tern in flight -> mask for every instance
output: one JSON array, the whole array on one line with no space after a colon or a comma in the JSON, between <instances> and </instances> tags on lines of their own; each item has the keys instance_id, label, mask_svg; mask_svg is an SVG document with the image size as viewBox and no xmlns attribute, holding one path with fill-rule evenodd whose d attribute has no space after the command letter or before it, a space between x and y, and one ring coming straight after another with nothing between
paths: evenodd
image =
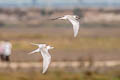
<instances>
[{"instance_id":1,"label":"tern in flight","mask_svg":"<svg viewBox=\"0 0 120 80\"><path fill-rule=\"evenodd\" d=\"M42 73L44 74L46 72L51 61L51 56L48 51L49 50L55 48L45 44L36 44L32 43L32 45L34 45L38 46L38 49L35 50L29 53L30 54L36 53L37 52L41 52L41 54L43 58L43 72Z\"/></svg>"},{"instance_id":2,"label":"tern in flight","mask_svg":"<svg viewBox=\"0 0 120 80\"><path fill-rule=\"evenodd\" d=\"M50 20L56 20L57 19L64 20L68 20L72 23L74 32L74 37L76 37L78 33L80 24L79 23L78 19L80 19L80 17L76 15L65 15L62 17L60 17L52 19Z\"/></svg>"}]
</instances>

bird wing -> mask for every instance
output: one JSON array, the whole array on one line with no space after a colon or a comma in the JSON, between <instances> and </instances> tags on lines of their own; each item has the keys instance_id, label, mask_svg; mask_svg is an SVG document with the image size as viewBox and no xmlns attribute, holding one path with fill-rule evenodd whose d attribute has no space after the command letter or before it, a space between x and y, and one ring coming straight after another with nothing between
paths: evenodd
<instances>
[{"instance_id":1,"label":"bird wing","mask_svg":"<svg viewBox=\"0 0 120 80\"><path fill-rule=\"evenodd\" d=\"M59 17L50 19L51 20L56 20L62 17Z\"/></svg>"},{"instance_id":2,"label":"bird wing","mask_svg":"<svg viewBox=\"0 0 120 80\"><path fill-rule=\"evenodd\" d=\"M67 19L67 16L69 15L65 15L65 16L54 18L50 20L54 20L59 19L63 20Z\"/></svg>"},{"instance_id":3,"label":"bird wing","mask_svg":"<svg viewBox=\"0 0 120 80\"><path fill-rule=\"evenodd\" d=\"M45 44L38 44L32 43L30 44L35 45L39 47L40 48L45 47L47 45Z\"/></svg>"},{"instance_id":4,"label":"bird wing","mask_svg":"<svg viewBox=\"0 0 120 80\"><path fill-rule=\"evenodd\" d=\"M42 73L44 74L46 72L51 61L51 55L49 53L47 48L43 48L41 51L41 52L43 59L43 72Z\"/></svg>"},{"instance_id":5,"label":"bird wing","mask_svg":"<svg viewBox=\"0 0 120 80\"><path fill-rule=\"evenodd\" d=\"M29 53L30 54L32 54L40 51L39 48Z\"/></svg>"},{"instance_id":6,"label":"bird wing","mask_svg":"<svg viewBox=\"0 0 120 80\"><path fill-rule=\"evenodd\" d=\"M72 17L69 17L68 20L72 23L74 32L74 37L76 37L78 33L79 29L79 21L78 21Z\"/></svg>"},{"instance_id":7,"label":"bird wing","mask_svg":"<svg viewBox=\"0 0 120 80\"><path fill-rule=\"evenodd\" d=\"M39 44L31 43L33 45L39 46Z\"/></svg>"}]
</instances>

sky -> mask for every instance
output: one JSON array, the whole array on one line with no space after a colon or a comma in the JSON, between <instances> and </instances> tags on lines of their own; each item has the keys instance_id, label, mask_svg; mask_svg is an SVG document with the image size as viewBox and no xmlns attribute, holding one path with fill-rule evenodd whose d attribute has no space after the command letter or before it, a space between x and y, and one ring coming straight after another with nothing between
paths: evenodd
<instances>
[{"instance_id":1,"label":"sky","mask_svg":"<svg viewBox=\"0 0 120 80\"><path fill-rule=\"evenodd\" d=\"M0 7L7 7L12 6L17 7L15 6L20 7L24 7L22 6L26 7L27 6L28 7L34 5L36 5L38 7L44 7L48 6L57 7L71 7L69 6L74 7L79 7L77 6L86 7L95 7L93 6L100 7L120 7L120 0L34 0L37 2L33 2L33 0L0 0Z\"/></svg>"}]
</instances>

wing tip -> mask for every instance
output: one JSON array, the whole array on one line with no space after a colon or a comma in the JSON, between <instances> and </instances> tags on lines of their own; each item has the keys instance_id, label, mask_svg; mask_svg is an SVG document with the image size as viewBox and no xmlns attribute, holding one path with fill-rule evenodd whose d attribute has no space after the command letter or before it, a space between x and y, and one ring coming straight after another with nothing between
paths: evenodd
<instances>
[{"instance_id":1,"label":"wing tip","mask_svg":"<svg viewBox=\"0 0 120 80\"><path fill-rule=\"evenodd\" d=\"M31 51L30 53L26 53L29 55L33 54Z\"/></svg>"},{"instance_id":2,"label":"wing tip","mask_svg":"<svg viewBox=\"0 0 120 80\"><path fill-rule=\"evenodd\" d=\"M33 45L37 45L39 44L32 43L32 42L29 44Z\"/></svg>"},{"instance_id":3,"label":"wing tip","mask_svg":"<svg viewBox=\"0 0 120 80\"><path fill-rule=\"evenodd\" d=\"M74 34L74 38L78 37L77 36L77 34Z\"/></svg>"},{"instance_id":4,"label":"wing tip","mask_svg":"<svg viewBox=\"0 0 120 80\"><path fill-rule=\"evenodd\" d=\"M42 74L46 74L47 70L45 72L43 69Z\"/></svg>"}]
</instances>

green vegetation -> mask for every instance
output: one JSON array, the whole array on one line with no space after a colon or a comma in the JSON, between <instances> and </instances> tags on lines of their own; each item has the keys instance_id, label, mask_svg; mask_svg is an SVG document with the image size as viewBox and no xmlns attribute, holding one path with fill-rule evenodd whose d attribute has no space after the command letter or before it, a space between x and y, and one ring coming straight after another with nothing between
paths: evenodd
<instances>
[{"instance_id":1,"label":"green vegetation","mask_svg":"<svg viewBox=\"0 0 120 80\"><path fill-rule=\"evenodd\" d=\"M48 72L48 73L44 75L38 72L17 72L9 73L11 72L5 73L0 73L0 80L120 80L120 77L118 76L114 76L113 72L112 74L108 73L99 74L95 73L92 73L89 75L85 73L68 72L60 71L55 71L53 72Z\"/></svg>"},{"instance_id":2,"label":"green vegetation","mask_svg":"<svg viewBox=\"0 0 120 80\"><path fill-rule=\"evenodd\" d=\"M32 39L28 36L26 37L30 39L29 41L23 40L16 41L12 41L14 49L20 50L22 49L26 50L28 49L32 49L33 47L34 46L30 46L30 43L35 41L36 43L42 42L40 43L45 43L55 46L58 51L59 49L62 50L89 50L94 49L99 50L99 49L107 51L119 50L120 49L120 45L119 41L120 43L120 38L116 37L107 37L109 38L105 37L100 37L96 38L98 37L93 38L89 37L83 37L76 39L68 39L64 37L65 38L57 38L59 37L51 39L49 38L51 37L43 36L35 37L37 35L33 36L30 37L35 38L33 39ZM36 41L34 39L38 39Z\"/></svg>"},{"instance_id":3,"label":"green vegetation","mask_svg":"<svg viewBox=\"0 0 120 80\"><path fill-rule=\"evenodd\" d=\"M11 39L11 41L13 44L13 49L16 50L28 50L33 48L34 47L30 45L31 42L40 43L45 43L49 44L53 46L56 46L54 47L58 50L89 50L87 51L95 49L98 50L111 51L115 50L119 50L120 48L120 37L112 37L114 36L106 37L102 36L98 37L83 37L79 36L75 39L71 37L73 36L62 36L58 37L60 36L51 35L35 34L9 34L10 35L6 34L2 35L4 34L0 35L1 39Z\"/></svg>"}]
</instances>

